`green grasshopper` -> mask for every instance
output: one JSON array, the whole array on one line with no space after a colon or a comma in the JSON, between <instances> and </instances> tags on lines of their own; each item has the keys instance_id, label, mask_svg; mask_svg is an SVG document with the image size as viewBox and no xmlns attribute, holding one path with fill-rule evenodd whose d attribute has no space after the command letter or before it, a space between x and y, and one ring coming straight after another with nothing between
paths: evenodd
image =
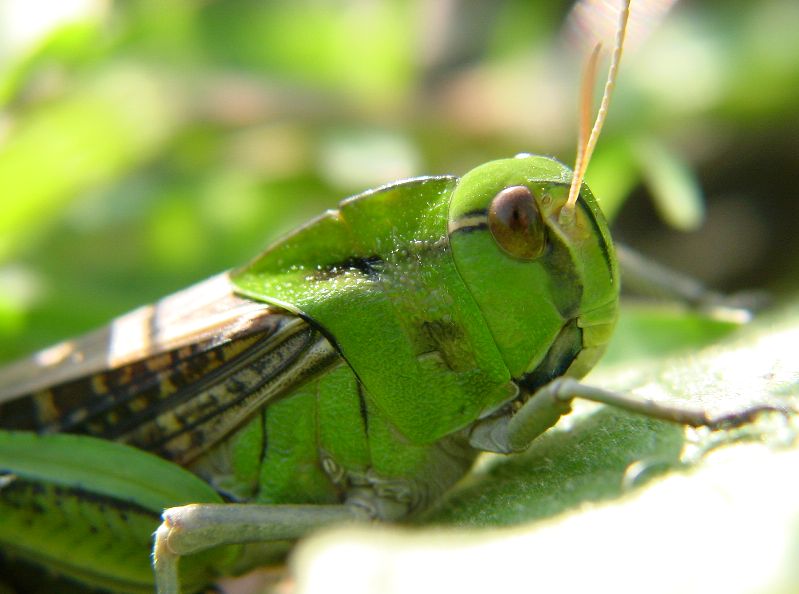
<instances>
[{"instance_id":1,"label":"green grasshopper","mask_svg":"<svg viewBox=\"0 0 799 594\"><path fill-rule=\"evenodd\" d=\"M349 199L278 242L252 262L121 317L102 330L52 348L0 372L0 550L11 568L18 559L89 588L123 592L195 592L222 575L239 573L281 555L289 542L325 525L343 521L396 520L423 509L441 497L470 467L479 451L518 453L567 413L575 397L681 423L717 427L747 422L764 406L721 418L709 418L703 410L666 406L579 383L604 352L617 318L620 285L618 260L604 217L582 179L602 124L620 60L630 1L622 11L604 98L592 133L584 116L575 173L549 157L523 155L482 165L461 177L424 177L390 184ZM589 113L598 50L590 58L582 113Z\"/></svg>"}]
</instances>

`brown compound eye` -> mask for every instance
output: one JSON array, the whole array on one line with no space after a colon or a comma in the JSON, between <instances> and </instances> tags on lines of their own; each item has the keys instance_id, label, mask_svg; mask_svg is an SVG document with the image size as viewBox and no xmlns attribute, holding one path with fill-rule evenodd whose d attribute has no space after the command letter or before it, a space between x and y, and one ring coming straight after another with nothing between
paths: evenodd
<instances>
[{"instance_id":1,"label":"brown compound eye","mask_svg":"<svg viewBox=\"0 0 799 594\"><path fill-rule=\"evenodd\" d=\"M488 213L488 226L495 240L504 251L515 258L525 260L533 260L537 258L543 253L546 243L545 226L539 210L531 192L526 186L512 186L504 189L497 194L492 201Z\"/></svg>"}]
</instances>

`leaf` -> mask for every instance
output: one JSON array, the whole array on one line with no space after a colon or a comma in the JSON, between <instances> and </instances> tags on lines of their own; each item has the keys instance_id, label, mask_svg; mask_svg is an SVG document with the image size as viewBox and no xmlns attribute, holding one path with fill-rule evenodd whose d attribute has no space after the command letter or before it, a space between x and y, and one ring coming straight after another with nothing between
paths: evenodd
<instances>
[{"instance_id":1,"label":"leaf","mask_svg":"<svg viewBox=\"0 0 799 594\"><path fill-rule=\"evenodd\" d=\"M705 215L705 209L701 186L690 165L677 153L668 149L663 143L641 137L635 143L635 154L655 204L664 221L676 229L683 231L695 231L702 225Z\"/></svg>"}]
</instances>

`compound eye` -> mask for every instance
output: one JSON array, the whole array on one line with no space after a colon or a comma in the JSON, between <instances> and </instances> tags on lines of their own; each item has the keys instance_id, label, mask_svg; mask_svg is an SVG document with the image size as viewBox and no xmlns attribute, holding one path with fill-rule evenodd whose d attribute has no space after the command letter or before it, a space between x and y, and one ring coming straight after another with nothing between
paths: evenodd
<instances>
[{"instance_id":1,"label":"compound eye","mask_svg":"<svg viewBox=\"0 0 799 594\"><path fill-rule=\"evenodd\" d=\"M546 243L545 226L537 205L530 190L525 186L512 186L504 189L497 194L492 201L488 213L488 226L495 240L502 249L514 258L525 260L533 260L537 258L543 253Z\"/></svg>"}]
</instances>

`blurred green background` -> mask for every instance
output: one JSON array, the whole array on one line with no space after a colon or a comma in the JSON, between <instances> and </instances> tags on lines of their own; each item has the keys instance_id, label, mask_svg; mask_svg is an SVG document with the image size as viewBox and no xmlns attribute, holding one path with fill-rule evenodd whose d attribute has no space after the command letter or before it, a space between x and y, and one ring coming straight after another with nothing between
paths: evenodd
<instances>
[{"instance_id":1,"label":"blurred green background","mask_svg":"<svg viewBox=\"0 0 799 594\"><path fill-rule=\"evenodd\" d=\"M0 359L10 358L105 322L113 316L251 258L277 236L347 196L396 179L421 174L463 173L486 161L525 152L551 154L569 164L574 160L577 92L582 59L561 33L572 2L519 0L382 0L204 1L0 0ZM615 217L614 234L646 253L722 288L766 287L780 298L798 288L799 252L796 180L799 162L799 4L794 0L686 0L678 5L625 60L612 112L587 179L608 213Z\"/></svg>"}]
</instances>

